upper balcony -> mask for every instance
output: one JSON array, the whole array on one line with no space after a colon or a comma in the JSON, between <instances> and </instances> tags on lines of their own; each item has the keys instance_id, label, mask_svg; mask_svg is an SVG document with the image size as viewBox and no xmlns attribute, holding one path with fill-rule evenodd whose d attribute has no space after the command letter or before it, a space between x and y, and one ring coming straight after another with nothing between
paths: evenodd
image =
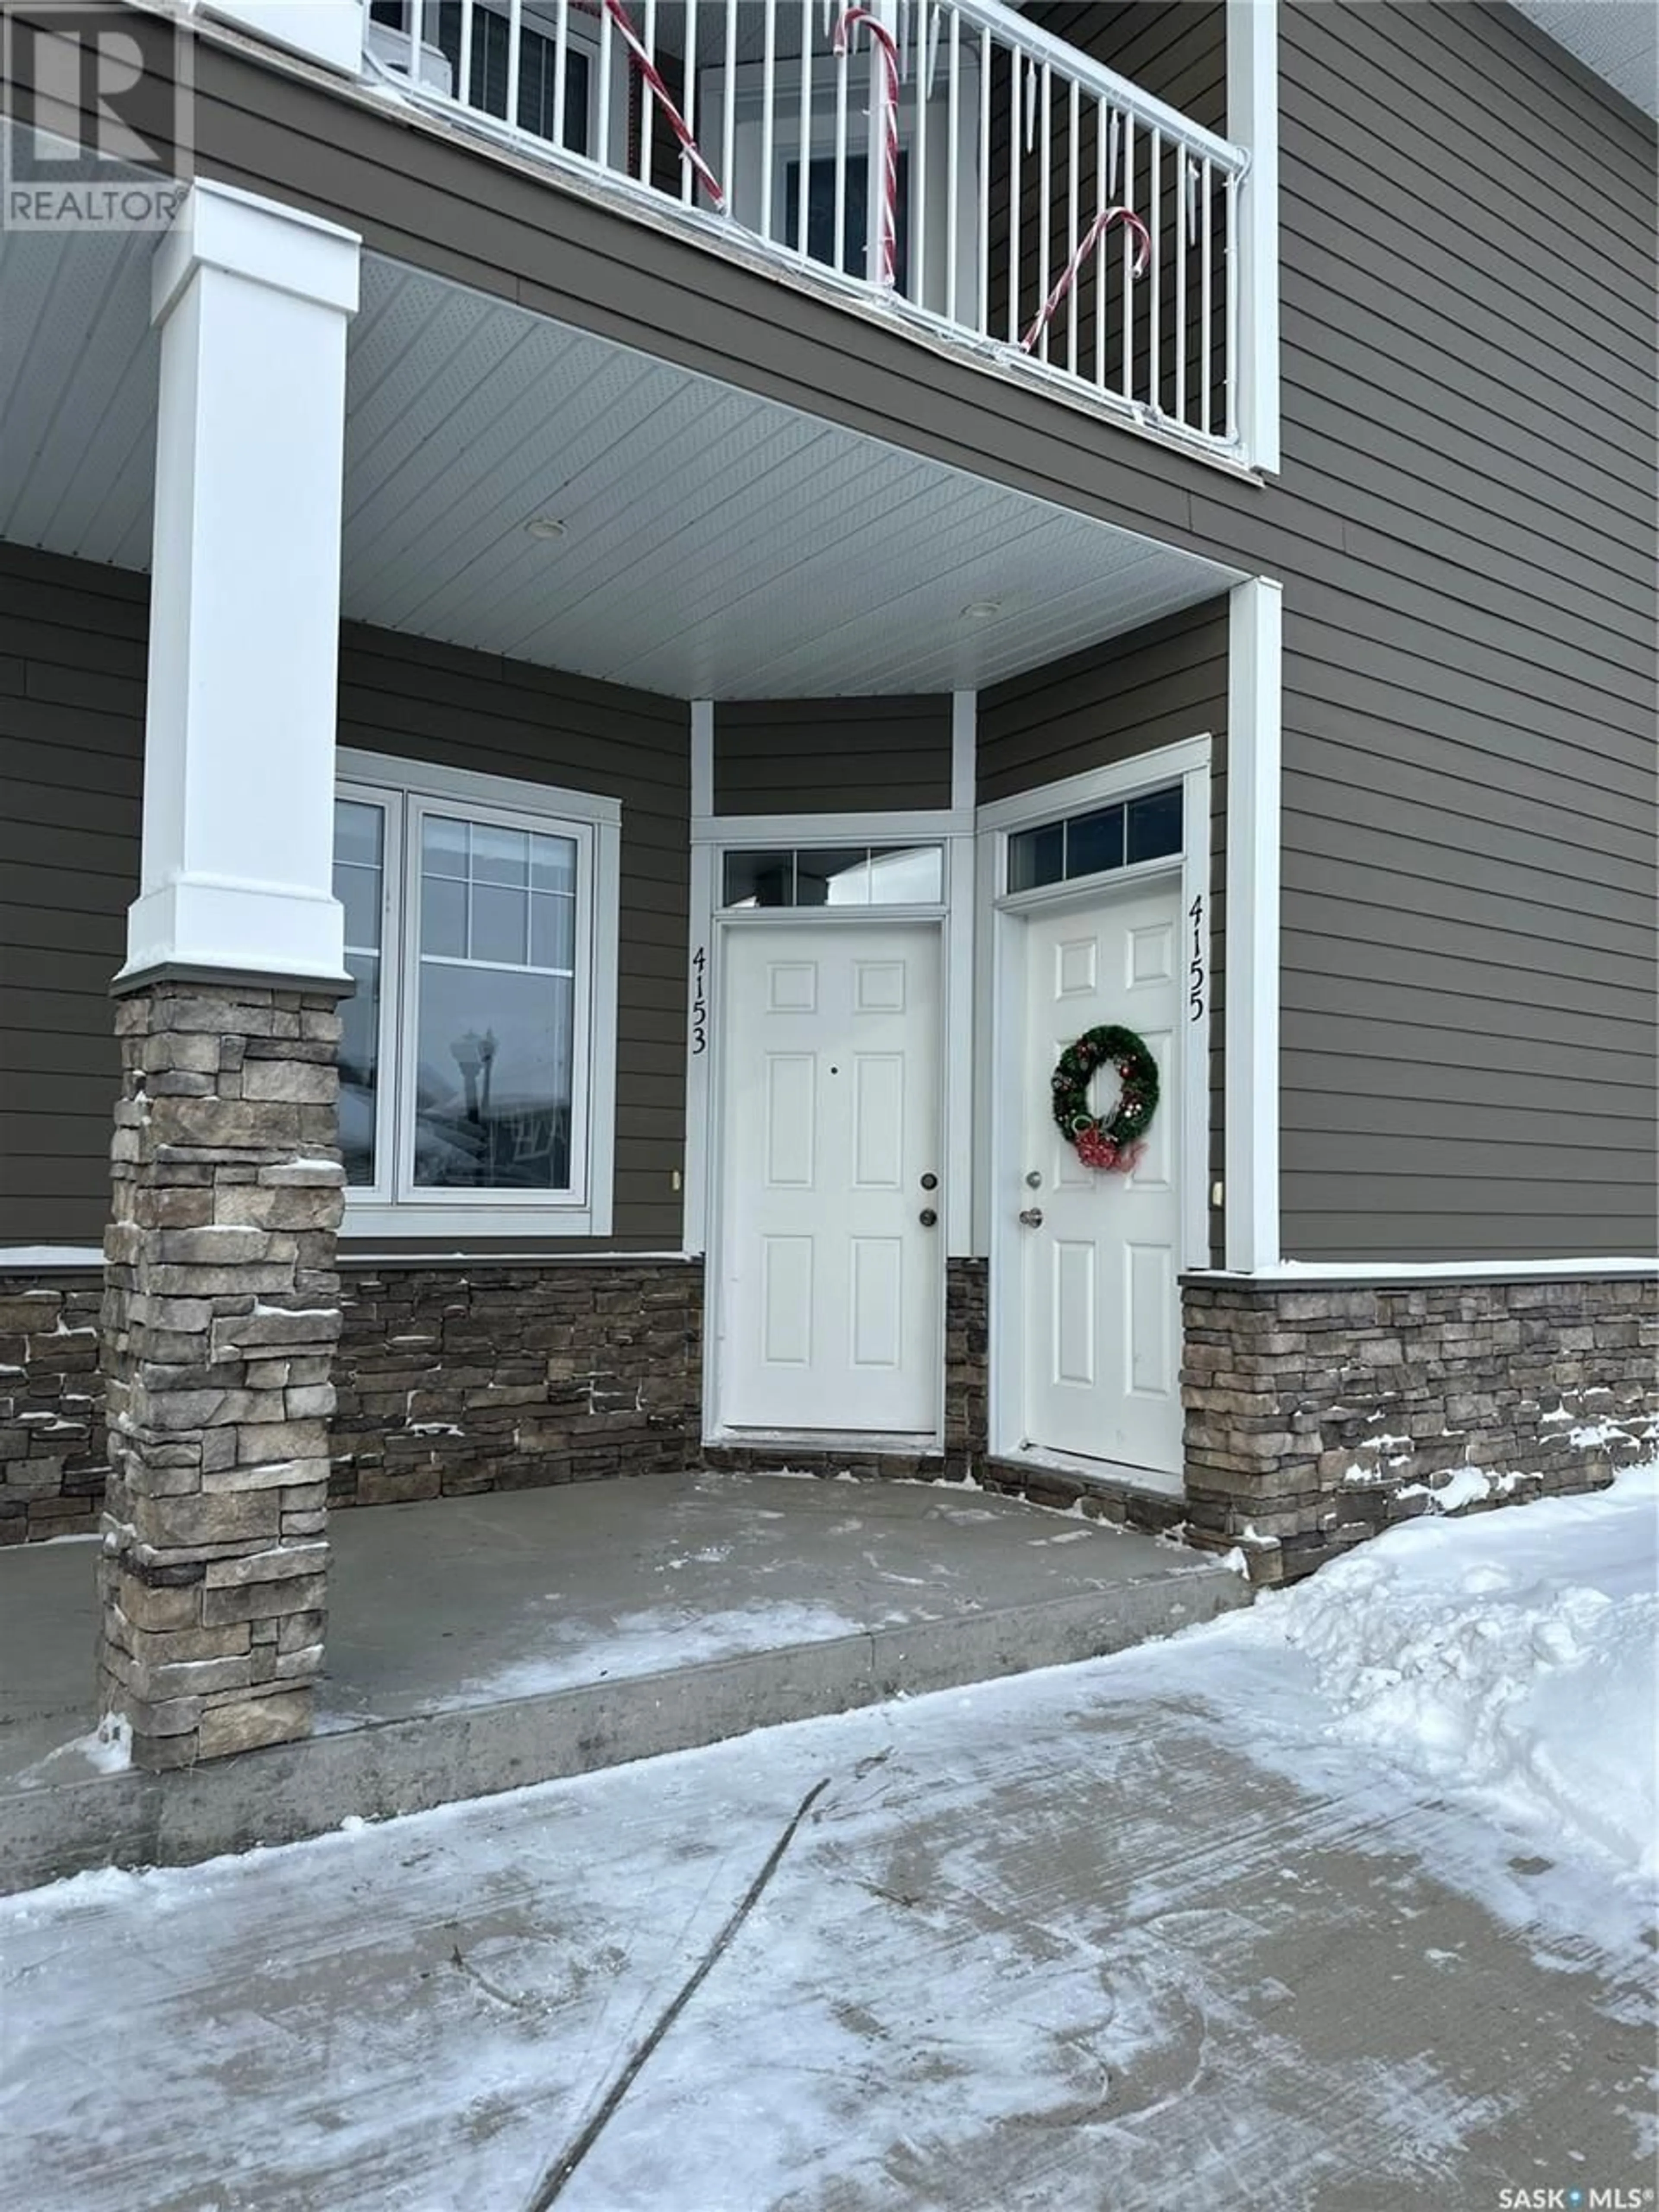
<instances>
[{"instance_id":1,"label":"upper balcony","mask_svg":"<svg viewBox=\"0 0 1659 2212\"><path fill-rule=\"evenodd\" d=\"M1245 467L1261 462L1260 317L1252 312L1263 256L1251 252L1253 169L1250 155L997 0L368 0L363 70L386 99L416 104L703 244L898 325L921 342L969 357L1205 458Z\"/></svg>"}]
</instances>

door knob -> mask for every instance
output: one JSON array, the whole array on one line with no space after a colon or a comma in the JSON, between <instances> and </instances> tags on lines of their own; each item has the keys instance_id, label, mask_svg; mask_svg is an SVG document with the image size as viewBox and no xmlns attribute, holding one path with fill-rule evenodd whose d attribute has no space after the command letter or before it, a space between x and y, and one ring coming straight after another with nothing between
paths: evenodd
<instances>
[{"instance_id":1,"label":"door knob","mask_svg":"<svg viewBox=\"0 0 1659 2212\"><path fill-rule=\"evenodd\" d=\"M1044 1214L1040 1207L1030 1207L1021 1211L1018 1217L1019 1223L1025 1227L1033 1229L1042 1226Z\"/></svg>"},{"instance_id":2,"label":"door knob","mask_svg":"<svg viewBox=\"0 0 1659 2212\"><path fill-rule=\"evenodd\" d=\"M928 1207L921 1210L918 1217L921 1225L930 1229L936 1225L938 1216L934 1209Z\"/></svg>"}]
</instances>

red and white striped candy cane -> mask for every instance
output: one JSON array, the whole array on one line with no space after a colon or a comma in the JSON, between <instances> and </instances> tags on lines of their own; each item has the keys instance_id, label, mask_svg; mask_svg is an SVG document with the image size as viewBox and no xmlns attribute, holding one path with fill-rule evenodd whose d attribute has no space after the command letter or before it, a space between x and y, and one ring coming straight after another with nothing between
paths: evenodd
<instances>
[{"instance_id":1,"label":"red and white striped candy cane","mask_svg":"<svg viewBox=\"0 0 1659 2212\"><path fill-rule=\"evenodd\" d=\"M1020 342L1020 350L1029 352L1071 289L1084 263L1114 223L1121 221L1129 226L1136 234L1138 247L1133 274L1137 277L1145 273L1151 251L1151 235L1140 216L1126 206L1115 205L1097 214L1079 243L1068 264Z\"/></svg>"},{"instance_id":2,"label":"red and white striped candy cane","mask_svg":"<svg viewBox=\"0 0 1659 2212\"><path fill-rule=\"evenodd\" d=\"M882 289L891 291L896 286L898 179L898 113L900 93L900 64L897 44L891 33L870 8L854 5L845 9L836 25L832 48L837 58L848 53L852 32L861 24L883 55L881 69L872 72L872 131L879 135L883 167L883 191L878 210L876 281Z\"/></svg>"},{"instance_id":3,"label":"red and white striped candy cane","mask_svg":"<svg viewBox=\"0 0 1659 2212\"><path fill-rule=\"evenodd\" d=\"M717 212L725 212L726 204L723 189L708 164L648 50L635 27L623 0L575 0L575 4L587 13L608 15L634 59L685 157L703 184Z\"/></svg>"}]
</instances>

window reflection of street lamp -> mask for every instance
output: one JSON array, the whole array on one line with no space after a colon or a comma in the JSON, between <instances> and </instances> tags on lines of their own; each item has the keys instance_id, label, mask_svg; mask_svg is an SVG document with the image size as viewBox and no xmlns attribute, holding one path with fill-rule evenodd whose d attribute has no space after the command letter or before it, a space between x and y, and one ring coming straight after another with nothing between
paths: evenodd
<instances>
[{"instance_id":1,"label":"window reflection of street lamp","mask_svg":"<svg viewBox=\"0 0 1659 2212\"><path fill-rule=\"evenodd\" d=\"M465 1100L465 1119L475 1125L489 1121L490 1108L491 1071L498 1043L491 1030L480 1037L471 1030L452 1044L451 1050L462 1075Z\"/></svg>"}]
</instances>

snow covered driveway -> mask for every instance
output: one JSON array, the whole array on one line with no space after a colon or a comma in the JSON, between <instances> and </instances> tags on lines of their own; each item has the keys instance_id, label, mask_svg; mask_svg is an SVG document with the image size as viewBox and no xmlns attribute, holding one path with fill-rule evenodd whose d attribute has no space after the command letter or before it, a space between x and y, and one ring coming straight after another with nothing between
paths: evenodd
<instances>
[{"instance_id":1,"label":"snow covered driveway","mask_svg":"<svg viewBox=\"0 0 1659 2212\"><path fill-rule=\"evenodd\" d=\"M1651 2205L1650 1846L1656 1479L1650 1471L1606 1495L1401 1530L1285 1598L1117 1659L772 1732L733 1744L185 1872L88 1877L0 1904L6 2069L0 2102L0 2203L30 2212L866 2212L906 2206L1066 2212L1498 2210L1504 2190L1622 2191ZM758 1886L793 1816L817 1790L791 1842Z\"/></svg>"}]
</instances>

